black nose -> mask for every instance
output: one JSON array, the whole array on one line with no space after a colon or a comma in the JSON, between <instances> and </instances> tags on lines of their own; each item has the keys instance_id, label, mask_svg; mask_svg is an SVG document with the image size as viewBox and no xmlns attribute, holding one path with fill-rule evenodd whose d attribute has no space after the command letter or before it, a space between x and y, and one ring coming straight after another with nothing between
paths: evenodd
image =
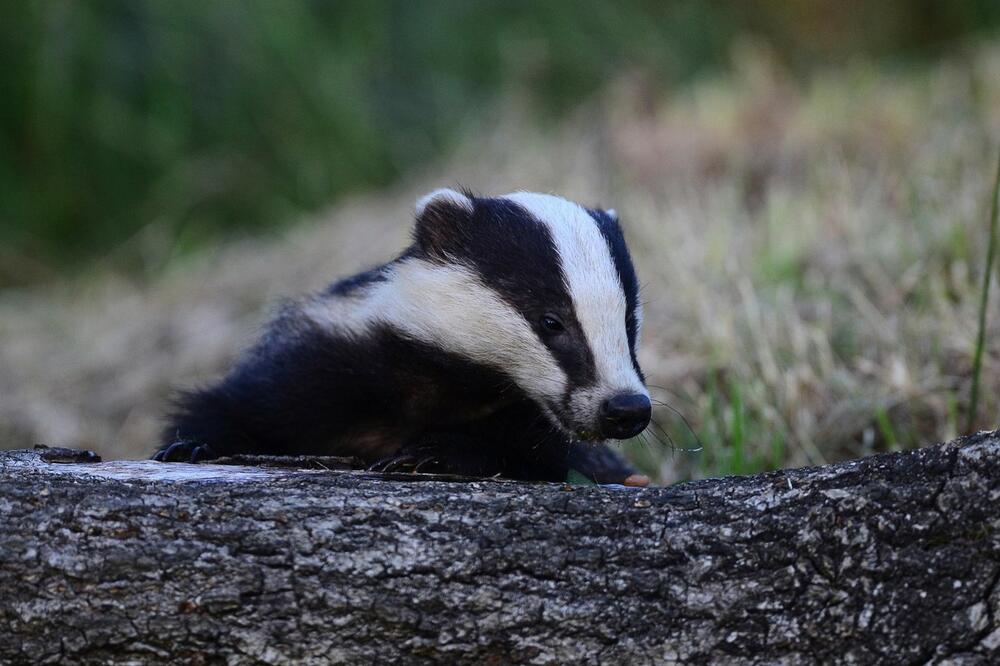
<instances>
[{"instance_id":1,"label":"black nose","mask_svg":"<svg viewBox=\"0 0 1000 666\"><path fill-rule=\"evenodd\" d=\"M600 419L601 430L604 437L618 439L626 439L636 436L645 429L651 419L651 404L649 398L642 394L620 394L606 400L601 404Z\"/></svg>"}]
</instances>

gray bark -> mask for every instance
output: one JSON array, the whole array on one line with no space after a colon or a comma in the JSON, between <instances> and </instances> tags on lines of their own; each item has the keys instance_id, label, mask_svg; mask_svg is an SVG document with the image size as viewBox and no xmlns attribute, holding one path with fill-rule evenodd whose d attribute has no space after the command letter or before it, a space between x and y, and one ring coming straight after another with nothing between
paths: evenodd
<instances>
[{"instance_id":1,"label":"gray bark","mask_svg":"<svg viewBox=\"0 0 1000 666\"><path fill-rule=\"evenodd\" d=\"M404 482L356 472L237 466L88 461L64 450L0 452L0 663L337 663L341 662L550 663L996 663L1000 656L1000 436L983 433L954 443L824 467L703 481L662 489L632 490L506 482Z\"/></svg>"}]
</instances>

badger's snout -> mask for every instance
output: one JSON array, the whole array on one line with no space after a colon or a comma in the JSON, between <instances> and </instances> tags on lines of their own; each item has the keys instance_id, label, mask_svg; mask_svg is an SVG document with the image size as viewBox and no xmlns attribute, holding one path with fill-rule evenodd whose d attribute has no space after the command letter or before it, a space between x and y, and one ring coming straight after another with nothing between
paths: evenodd
<instances>
[{"instance_id":1,"label":"badger's snout","mask_svg":"<svg viewBox=\"0 0 1000 666\"><path fill-rule=\"evenodd\" d=\"M627 393L616 395L603 401L600 407L599 420L602 438L627 439L635 436L642 432L648 425L651 417L651 405L650 400L646 395L637 393Z\"/></svg>"}]
</instances>

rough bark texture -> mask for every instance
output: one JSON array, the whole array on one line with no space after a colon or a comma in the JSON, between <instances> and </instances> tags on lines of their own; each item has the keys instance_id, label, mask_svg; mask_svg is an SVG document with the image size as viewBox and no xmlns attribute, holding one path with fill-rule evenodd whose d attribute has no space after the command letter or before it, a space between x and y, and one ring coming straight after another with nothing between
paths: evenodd
<instances>
[{"instance_id":1,"label":"rough bark texture","mask_svg":"<svg viewBox=\"0 0 1000 666\"><path fill-rule=\"evenodd\" d=\"M985 433L949 444L825 467L692 483L665 489L631 490L492 482L407 482L348 472L126 462L78 462L66 453L0 452L0 663L70 662L317 663L339 662L616 663L996 663L1000 656L1000 436Z\"/></svg>"}]
</instances>

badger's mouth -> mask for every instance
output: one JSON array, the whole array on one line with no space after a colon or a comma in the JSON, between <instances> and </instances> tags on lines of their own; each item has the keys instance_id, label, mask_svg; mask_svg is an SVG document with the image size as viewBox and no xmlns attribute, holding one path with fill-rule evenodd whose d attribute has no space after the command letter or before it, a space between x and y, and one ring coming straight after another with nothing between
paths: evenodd
<instances>
[{"instance_id":1,"label":"badger's mouth","mask_svg":"<svg viewBox=\"0 0 1000 666\"><path fill-rule=\"evenodd\" d=\"M605 439L600 437L595 428L583 426L573 423L571 419L564 414L564 410L559 407L558 404L552 401L546 401L544 405L545 411L551 424L567 437L576 440L590 442L596 442Z\"/></svg>"},{"instance_id":2,"label":"badger's mouth","mask_svg":"<svg viewBox=\"0 0 1000 666\"><path fill-rule=\"evenodd\" d=\"M549 401L545 406L552 422L568 436L580 441L595 442L610 439L624 440L637 436L647 427L651 419L651 401L645 393L637 393L621 392L600 401L596 409L586 410L594 415L582 424L578 419L568 418L559 406Z\"/></svg>"}]
</instances>

